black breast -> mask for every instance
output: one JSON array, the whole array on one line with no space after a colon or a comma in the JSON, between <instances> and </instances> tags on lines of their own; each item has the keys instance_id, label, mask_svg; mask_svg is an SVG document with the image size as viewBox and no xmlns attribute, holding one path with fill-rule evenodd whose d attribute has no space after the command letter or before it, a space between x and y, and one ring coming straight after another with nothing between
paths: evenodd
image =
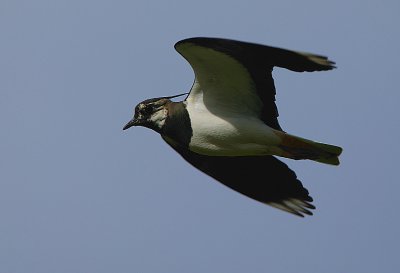
<instances>
[{"instance_id":1,"label":"black breast","mask_svg":"<svg viewBox=\"0 0 400 273\"><path fill-rule=\"evenodd\" d=\"M184 103L182 102L171 102L168 106L168 116L162 129L161 134L162 135L172 139L180 146L183 148L188 148L193 133L190 119L189 114Z\"/></svg>"}]
</instances>

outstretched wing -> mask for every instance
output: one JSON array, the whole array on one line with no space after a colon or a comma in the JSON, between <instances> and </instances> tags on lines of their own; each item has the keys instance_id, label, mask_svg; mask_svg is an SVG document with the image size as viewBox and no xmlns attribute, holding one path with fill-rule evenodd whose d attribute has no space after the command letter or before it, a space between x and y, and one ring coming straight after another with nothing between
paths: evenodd
<instances>
[{"instance_id":1,"label":"outstretched wing","mask_svg":"<svg viewBox=\"0 0 400 273\"><path fill-rule=\"evenodd\" d=\"M316 209L311 203L313 200L309 195L308 191L304 188L294 172L288 168L288 166L273 156L253 156L233 157L211 156L200 155L180 146L176 145L164 138L167 143L187 161L196 168L217 180L226 186L251 198L299 216L312 215L311 209Z\"/></svg>"},{"instance_id":2,"label":"outstretched wing","mask_svg":"<svg viewBox=\"0 0 400 273\"><path fill-rule=\"evenodd\" d=\"M195 74L195 82L186 102L195 104L203 103L208 110L219 115L238 113L256 116L261 119L269 126L275 129L282 130L277 119L278 113L275 101L275 88L272 76L272 70L274 66L282 67L296 72L329 70L334 68L334 64L325 57L308 53L298 52L256 44L225 39L213 38L189 38L176 43L175 48L191 65Z\"/></svg>"}]
</instances>

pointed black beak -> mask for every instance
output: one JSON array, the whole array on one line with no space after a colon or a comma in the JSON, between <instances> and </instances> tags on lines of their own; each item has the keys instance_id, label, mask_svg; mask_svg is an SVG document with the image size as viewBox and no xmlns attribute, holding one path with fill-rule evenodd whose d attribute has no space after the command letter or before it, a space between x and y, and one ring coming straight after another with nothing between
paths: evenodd
<instances>
[{"instance_id":1,"label":"pointed black beak","mask_svg":"<svg viewBox=\"0 0 400 273\"><path fill-rule=\"evenodd\" d=\"M137 119L134 118L128 122L123 128L123 130L125 130L133 126L135 126L139 125L139 123Z\"/></svg>"}]
</instances>

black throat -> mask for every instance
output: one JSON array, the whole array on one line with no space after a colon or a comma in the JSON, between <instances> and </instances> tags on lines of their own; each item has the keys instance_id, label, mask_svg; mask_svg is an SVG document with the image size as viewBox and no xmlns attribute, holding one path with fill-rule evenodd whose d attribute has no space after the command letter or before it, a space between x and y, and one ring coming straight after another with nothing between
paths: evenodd
<instances>
[{"instance_id":1,"label":"black throat","mask_svg":"<svg viewBox=\"0 0 400 273\"><path fill-rule=\"evenodd\" d=\"M161 131L161 135L169 138L176 142L180 146L184 148L188 148L193 132L190 119L189 114L186 108L186 105L182 102L172 102L168 104L168 116L163 127Z\"/></svg>"}]
</instances>

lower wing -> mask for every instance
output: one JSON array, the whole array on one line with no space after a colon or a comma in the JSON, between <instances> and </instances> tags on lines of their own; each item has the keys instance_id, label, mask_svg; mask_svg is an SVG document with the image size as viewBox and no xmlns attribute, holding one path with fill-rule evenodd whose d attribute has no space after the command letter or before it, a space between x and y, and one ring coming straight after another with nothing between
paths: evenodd
<instances>
[{"instance_id":1,"label":"lower wing","mask_svg":"<svg viewBox=\"0 0 400 273\"><path fill-rule=\"evenodd\" d=\"M313 200L309 195L308 191L297 178L296 174L284 163L273 156L246 156L236 157L214 156L207 156L198 154L186 149L167 142L167 143L187 161L196 168L207 174L228 187L253 199L299 216L312 215L311 209L316 209L311 203Z\"/></svg>"}]
</instances>

